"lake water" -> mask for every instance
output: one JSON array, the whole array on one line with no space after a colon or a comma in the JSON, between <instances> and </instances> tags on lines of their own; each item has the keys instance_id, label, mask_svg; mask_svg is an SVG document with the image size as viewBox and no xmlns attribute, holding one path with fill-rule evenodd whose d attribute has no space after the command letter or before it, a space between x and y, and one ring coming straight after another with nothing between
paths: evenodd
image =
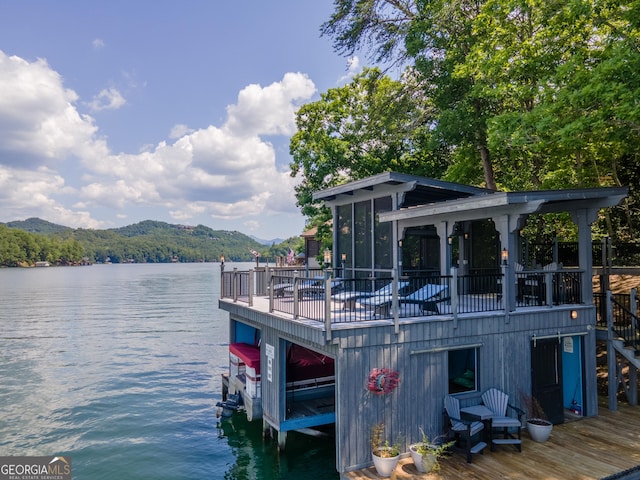
<instances>
[{"instance_id":1,"label":"lake water","mask_svg":"<svg viewBox=\"0 0 640 480\"><path fill-rule=\"evenodd\" d=\"M334 442L291 433L285 454L278 454L275 443L262 440L261 421L249 423L243 413L221 422L216 416L216 402L221 401L221 373L228 371L228 313L218 310L219 264L137 264L0 270L0 455L62 455L71 457L74 480L127 479L231 479L336 479ZM246 267L252 264L227 264L227 268Z\"/></svg>"}]
</instances>

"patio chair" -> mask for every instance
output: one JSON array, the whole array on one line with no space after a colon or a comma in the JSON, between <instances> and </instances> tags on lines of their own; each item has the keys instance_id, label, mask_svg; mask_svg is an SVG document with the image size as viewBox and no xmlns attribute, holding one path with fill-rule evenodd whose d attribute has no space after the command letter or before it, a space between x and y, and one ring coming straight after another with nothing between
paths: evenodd
<instances>
[{"instance_id":1,"label":"patio chair","mask_svg":"<svg viewBox=\"0 0 640 480\"><path fill-rule=\"evenodd\" d=\"M522 451L521 429L524 411L510 404L509 403L509 396L505 393L495 388L491 388L482 394L481 399L483 403L493 414L489 431L489 435L491 446L491 451L494 451L495 445L503 445L508 444L515 445L518 451ZM517 415L516 417L508 415L508 409ZM495 433L502 436L502 438L494 438ZM517 437L513 435L517 432Z\"/></svg>"},{"instance_id":2,"label":"patio chair","mask_svg":"<svg viewBox=\"0 0 640 480\"><path fill-rule=\"evenodd\" d=\"M482 453L487 444L480 439L474 442L474 438L485 428L483 422L466 420L461 418L459 399L450 395L446 395L444 401L444 408L445 424L448 428L447 434L452 434L455 441L455 448L465 452L467 463L472 463L472 455L478 453Z\"/></svg>"},{"instance_id":3,"label":"patio chair","mask_svg":"<svg viewBox=\"0 0 640 480\"><path fill-rule=\"evenodd\" d=\"M334 294L331 298L334 301L339 302L343 302L343 309L354 310L356 301L367 298L377 297L378 298L387 298L391 299L393 290L393 283L391 282L376 291L345 291ZM398 291L400 292L410 285L408 281L398 281Z\"/></svg>"}]
</instances>

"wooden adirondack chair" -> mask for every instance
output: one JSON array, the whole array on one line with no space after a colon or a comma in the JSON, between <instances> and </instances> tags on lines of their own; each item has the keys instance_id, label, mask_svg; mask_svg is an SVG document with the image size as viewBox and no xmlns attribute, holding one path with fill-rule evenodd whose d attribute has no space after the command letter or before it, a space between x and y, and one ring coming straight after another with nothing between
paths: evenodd
<instances>
[{"instance_id":1,"label":"wooden adirondack chair","mask_svg":"<svg viewBox=\"0 0 640 480\"><path fill-rule=\"evenodd\" d=\"M493 412L493 416L491 420L491 428L489 429L491 448L493 452L495 445L503 445L508 444L515 445L518 451L522 452L522 443L521 436L522 420L525 412L509 403L509 396L505 393L495 388L491 388L483 393L481 398L484 405ZM502 434L502 438L494 438L495 433ZM508 415L508 410L514 412L516 416L512 416ZM515 435L517 431L517 438Z\"/></svg>"},{"instance_id":2,"label":"wooden adirondack chair","mask_svg":"<svg viewBox=\"0 0 640 480\"><path fill-rule=\"evenodd\" d=\"M444 406L445 424L449 428L448 433L453 433L453 437L456 441L455 448L465 451L468 464L472 462L472 454L478 453L482 453L487 444L480 440L474 442L473 437L484 429L484 424L480 421L472 421L461 419L459 400L453 396L447 395L444 400Z\"/></svg>"}]
</instances>

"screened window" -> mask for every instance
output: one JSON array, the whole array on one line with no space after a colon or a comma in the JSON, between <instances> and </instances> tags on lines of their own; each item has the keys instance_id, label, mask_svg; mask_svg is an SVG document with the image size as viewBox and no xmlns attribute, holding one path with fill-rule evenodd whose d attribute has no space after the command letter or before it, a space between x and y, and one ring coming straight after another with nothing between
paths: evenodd
<instances>
[{"instance_id":1,"label":"screened window","mask_svg":"<svg viewBox=\"0 0 640 480\"><path fill-rule=\"evenodd\" d=\"M372 236L372 226L371 201L367 201L359 202L354 205L354 264L356 268L371 268Z\"/></svg>"},{"instance_id":2,"label":"screened window","mask_svg":"<svg viewBox=\"0 0 640 480\"><path fill-rule=\"evenodd\" d=\"M352 244L353 239L352 228L352 205L345 205L337 207L337 225L338 231L337 240L338 244L335 250L335 254L341 261L343 253L346 256L345 265L348 270L353 261Z\"/></svg>"},{"instance_id":3,"label":"screened window","mask_svg":"<svg viewBox=\"0 0 640 480\"><path fill-rule=\"evenodd\" d=\"M478 348L466 348L468 349L452 350L448 352L449 393L452 394L479 390L477 372Z\"/></svg>"},{"instance_id":4,"label":"screened window","mask_svg":"<svg viewBox=\"0 0 640 480\"><path fill-rule=\"evenodd\" d=\"M375 268L390 269L393 267L392 256L392 222L380 222L378 218L378 214L384 212L391 211L392 207L392 202L390 197L382 197L374 200L375 229L374 233L375 241Z\"/></svg>"}]
</instances>

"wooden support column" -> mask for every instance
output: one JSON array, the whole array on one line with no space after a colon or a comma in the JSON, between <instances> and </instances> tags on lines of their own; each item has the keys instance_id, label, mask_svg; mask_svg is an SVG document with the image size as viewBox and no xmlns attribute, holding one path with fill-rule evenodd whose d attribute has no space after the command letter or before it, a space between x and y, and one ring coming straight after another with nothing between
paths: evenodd
<instances>
[{"instance_id":1,"label":"wooden support column","mask_svg":"<svg viewBox=\"0 0 640 480\"><path fill-rule=\"evenodd\" d=\"M592 271L593 264L592 255L592 240L591 225L597 219L598 209L581 209L572 213L572 218L578 229L578 249L579 265L580 269L588 274ZM584 278L581 284L581 294L583 303L589 305L593 303L593 297L592 282Z\"/></svg>"},{"instance_id":2,"label":"wooden support column","mask_svg":"<svg viewBox=\"0 0 640 480\"><path fill-rule=\"evenodd\" d=\"M449 236L452 236L453 230L454 222L443 221L435 225L440 242L440 271L441 275L447 275L452 267L452 249L448 242Z\"/></svg>"}]
</instances>

